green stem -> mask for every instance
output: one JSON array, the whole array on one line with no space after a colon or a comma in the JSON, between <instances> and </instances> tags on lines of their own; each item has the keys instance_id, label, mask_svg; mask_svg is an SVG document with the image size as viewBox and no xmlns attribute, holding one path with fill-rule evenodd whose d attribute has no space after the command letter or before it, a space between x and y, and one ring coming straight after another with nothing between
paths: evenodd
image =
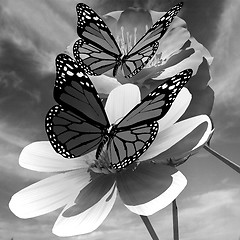
<instances>
[{"instance_id":1,"label":"green stem","mask_svg":"<svg viewBox=\"0 0 240 240\"><path fill-rule=\"evenodd\" d=\"M177 206L176 199L172 202L172 207L173 223L173 239L175 240L179 240L179 234L178 219L178 210Z\"/></svg>"},{"instance_id":2,"label":"green stem","mask_svg":"<svg viewBox=\"0 0 240 240\"><path fill-rule=\"evenodd\" d=\"M153 240L159 240L159 239L154 230L147 216L140 215L140 216L146 227Z\"/></svg>"},{"instance_id":3,"label":"green stem","mask_svg":"<svg viewBox=\"0 0 240 240\"><path fill-rule=\"evenodd\" d=\"M240 174L240 166L230 160L223 156L218 153L212 149L207 145L204 146L204 147L206 151L207 151L223 162L233 169L234 170Z\"/></svg>"}]
</instances>

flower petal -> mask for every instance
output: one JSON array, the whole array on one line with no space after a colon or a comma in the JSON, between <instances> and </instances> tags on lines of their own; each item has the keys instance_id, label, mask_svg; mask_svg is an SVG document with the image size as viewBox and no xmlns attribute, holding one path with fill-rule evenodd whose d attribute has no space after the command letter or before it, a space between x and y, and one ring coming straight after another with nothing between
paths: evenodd
<instances>
[{"instance_id":1,"label":"flower petal","mask_svg":"<svg viewBox=\"0 0 240 240\"><path fill-rule=\"evenodd\" d=\"M179 119L181 120L192 117L198 115L207 114L205 115L210 115L210 113L211 113L214 101L214 92L209 86L202 90L193 90L189 91L192 93L192 100L188 108L181 118Z\"/></svg>"},{"instance_id":2,"label":"flower petal","mask_svg":"<svg viewBox=\"0 0 240 240\"><path fill-rule=\"evenodd\" d=\"M122 85L116 80L118 79L105 75L107 74L103 74L99 76L88 76L94 85L98 93L109 94L112 90L120 85ZM73 54L73 46L78 39L79 41L79 38L78 38L73 41L67 47L65 51L65 53L75 59L74 55Z\"/></svg>"},{"instance_id":3,"label":"flower petal","mask_svg":"<svg viewBox=\"0 0 240 240\"><path fill-rule=\"evenodd\" d=\"M90 174L91 176L91 182L81 190L74 200L74 205L70 207L61 214L65 217L70 217L75 216L85 211L95 205L112 187L115 181L115 177L114 174L106 174L108 175L91 172Z\"/></svg>"},{"instance_id":4,"label":"flower petal","mask_svg":"<svg viewBox=\"0 0 240 240\"><path fill-rule=\"evenodd\" d=\"M88 168L89 165L85 162L95 156L91 153L84 156L72 159L67 159L63 157L59 154L55 152L49 141L41 141L39 142L35 142L30 144L23 149L20 155L19 160L19 164L24 168L36 171L43 172L52 172L65 171L72 170L80 168Z\"/></svg>"},{"instance_id":5,"label":"flower petal","mask_svg":"<svg viewBox=\"0 0 240 240\"><path fill-rule=\"evenodd\" d=\"M89 77L94 85L98 93L109 94L112 90L121 85L122 84L118 82L116 78L111 77L107 76L104 74L103 74L99 76L89 76Z\"/></svg>"},{"instance_id":6,"label":"flower petal","mask_svg":"<svg viewBox=\"0 0 240 240\"><path fill-rule=\"evenodd\" d=\"M191 101L192 97L192 96L188 90L188 89L184 87L179 93L176 98L171 107L164 117L158 121L160 128L159 126L159 131L162 131L175 123L184 113L188 107Z\"/></svg>"},{"instance_id":7,"label":"flower petal","mask_svg":"<svg viewBox=\"0 0 240 240\"><path fill-rule=\"evenodd\" d=\"M29 186L24 189L13 195L9 204L10 210L17 216L21 218L29 218L39 216L55 210L65 205L74 198L80 189L85 187L90 181L90 176L86 169L82 169L73 171L60 174L47 178Z\"/></svg>"},{"instance_id":8,"label":"flower petal","mask_svg":"<svg viewBox=\"0 0 240 240\"><path fill-rule=\"evenodd\" d=\"M209 51L201 44L193 37L190 38L191 43L191 47L193 47L193 48L201 51L203 55L203 56L207 61L209 65L211 65L214 58L215 57L212 57Z\"/></svg>"},{"instance_id":9,"label":"flower petal","mask_svg":"<svg viewBox=\"0 0 240 240\"><path fill-rule=\"evenodd\" d=\"M210 118L209 117L207 121L202 124L205 124L205 126L207 122L206 130L198 142L193 148L192 151L200 147L206 143L209 139L209 138L212 134L214 130L213 131L213 126Z\"/></svg>"},{"instance_id":10,"label":"flower petal","mask_svg":"<svg viewBox=\"0 0 240 240\"><path fill-rule=\"evenodd\" d=\"M201 51L196 51L189 52L189 51L194 49L189 49L189 50L185 50L187 51L190 53L187 57L183 54L185 54L185 51L182 51L178 54L171 57L166 63L166 64L161 66L161 69L165 69L164 70L158 77L152 78L155 80L159 80L167 78L175 75L181 71L191 68L193 71L193 75L195 75L197 71L198 67L202 62L203 61L203 57Z\"/></svg>"},{"instance_id":11,"label":"flower petal","mask_svg":"<svg viewBox=\"0 0 240 240\"><path fill-rule=\"evenodd\" d=\"M162 60L168 59L173 55L178 53L181 49L185 43L190 37L190 33L189 32L186 28L180 27L176 28L173 28L169 31L164 36L160 41L160 46L158 50L158 52L162 54L161 57Z\"/></svg>"},{"instance_id":12,"label":"flower petal","mask_svg":"<svg viewBox=\"0 0 240 240\"><path fill-rule=\"evenodd\" d=\"M150 12L148 10L141 8L135 8L129 7L122 12L118 20L117 25L117 35L120 36L124 37L125 41L129 41L128 38L127 33L129 33L135 37L137 42L146 32L146 25L149 29L152 25L152 20Z\"/></svg>"},{"instance_id":13,"label":"flower petal","mask_svg":"<svg viewBox=\"0 0 240 240\"><path fill-rule=\"evenodd\" d=\"M137 214L146 216L153 214L158 211L162 209L171 203L180 193L185 187L187 183L187 181L183 174L176 169L167 165L160 164L156 164L149 162L143 162L138 165L135 169L128 169L119 173L117 176L117 184L119 191L120 196L126 207L131 211Z\"/></svg>"},{"instance_id":14,"label":"flower petal","mask_svg":"<svg viewBox=\"0 0 240 240\"><path fill-rule=\"evenodd\" d=\"M123 118L133 107L140 102L141 98L139 89L136 85L130 84L125 84L118 87L111 91L107 100L105 107L106 112L110 123L115 123Z\"/></svg>"},{"instance_id":15,"label":"flower petal","mask_svg":"<svg viewBox=\"0 0 240 240\"><path fill-rule=\"evenodd\" d=\"M177 166L183 163L192 155L196 153L199 149L201 147L208 141L211 136L213 132L212 127L212 125L206 122L204 122L198 126L191 132L178 142L171 147L154 158L150 159L153 161L157 163L159 162L169 164L173 164Z\"/></svg>"},{"instance_id":16,"label":"flower petal","mask_svg":"<svg viewBox=\"0 0 240 240\"><path fill-rule=\"evenodd\" d=\"M196 74L197 75L192 76L192 77L188 84L188 88L190 91L203 90L208 86L208 83L211 79L211 77L209 69L209 65L206 59L204 57L203 60L199 67L198 66L198 70Z\"/></svg>"},{"instance_id":17,"label":"flower petal","mask_svg":"<svg viewBox=\"0 0 240 240\"><path fill-rule=\"evenodd\" d=\"M117 20L119 19L121 14L123 11L119 10L121 11L113 11L108 13L104 15L103 14L103 19L106 20L104 17L106 16L107 18L109 16ZM106 25L108 22L109 21L106 21Z\"/></svg>"},{"instance_id":18,"label":"flower petal","mask_svg":"<svg viewBox=\"0 0 240 240\"><path fill-rule=\"evenodd\" d=\"M197 72L200 64L201 65L202 64L205 59L209 68L209 66L212 62L213 58L208 51L203 45L196 41L196 39L192 37L190 37L185 43L183 47L177 51L177 48L175 48L175 52L172 52L169 56L168 58L166 54L161 58L163 61L162 65L160 66L158 71L161 71L161 74L153 79L158 80L160 80L170 76L172 76L181 71L187 68L189 68L193 69L193 74L194 76ZM178 42L178 34L173 34L173 37L177 38L172 42ZM172 31L178 33L176 29L174 29L170 31ZM182 29L183 32L182 35L186 35ZM200 84L203 85L202 81L200 81ZM207 78L204 82L208 81L208 79ZM166 34L166 41L168 37ZM184 36L183 38L179 38L183 40L184 40ZM207 74L209 70L209 69L207 69ZM167 41L166 44L168 43Z\"/></svg>"},{"instance_id":19,"label":"flower petal","mask_svg":"<svg viewBox=\"0 0 240 240\"><path fill-rule=\"evenodd\" d=\"M154 141L147 151L140 157L139 161L144 161L150 159L151 159L156 156L165 151L174 145L190 133L196 128L203 123L207 124L207 132L212 130L212 124L210 118L206 115L201 115L199 116L193 117L176 123L172 126L164 130L159 133Z\"/></svg>"},{"instance_id":20,"label":"flower petal","mask_svg":"<svg viewBox=\"0 0 240 240\"><path fill-rule=\"evenodd\" d=\"M87 209L81 209L82 206L88 203L94 195L95 192L89 190L85 192L85 196L82 197L81 202L79 202L77 204L73 201L66 206L57 220L52 230L55 235L63 237L71 236L88 233L93 231L100 226L100 225L104 220L107 216L112 208L117 196L117 189L114 183L115 182L110 180L111 184L108 183L104 193L99 201L92 206ZM101 189L105 188L102 184ZM71 210L68 212L70 208L75 208ZM71 217L71 213L75 212ZM106 181L101 182L106 184ZM78 210L78 204L80 205Z\"/></svg>"}]
</instances>

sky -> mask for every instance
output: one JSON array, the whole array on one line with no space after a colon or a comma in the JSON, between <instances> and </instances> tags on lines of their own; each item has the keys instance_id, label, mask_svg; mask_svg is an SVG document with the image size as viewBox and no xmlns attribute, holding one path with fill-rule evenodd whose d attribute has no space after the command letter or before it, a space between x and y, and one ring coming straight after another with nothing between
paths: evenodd
<instances>
[{"instance_id":1,"label":"sky","mask_svg":"<svg viewBox=\"0 0 240 240\"><path fill-rule=\"evenodd\" d=\"M51 228L61 210L39 217L25 220L17 218L8 208L8 202L14 193L36 181L45 178L47 174L33 172L22 168L18 164L18 158L23 147L32 142L47 139L44 127L44 119L47 111L54 103L52 96L52 90L55 78L55 66L54 61L57 54L63 52L70 42L76 38L76 18L75 7L78 1L74 0L0 0L0 240L10 240L12 237L17 240L29 240L60 239L51 233ZM209 50L215 58L211 67L212 77L210 84L215 93L215 102L211 117L214 123L215 131L211 145L216 150L233 161L239 164L240 142L240 50L239 46L240 34L240 0L186 0L181 16L185 20L192 35ZM180 236L181 240L227 240L240 240L240 176L231 169L202 149L197 156L192 157L178 169L188 178L188 185L178 198ZM113 209L102 225L93 233L66 239L74 240L90 239L88 240L150 239L149 234L138 216L127 210L118 198ZM167 10L178 1L157 0L147 1L99 0L101 1L84 1L100 14L115 10L122 10L129 6L136 5L146 7L153 10ZM171 205L149 217L160 239L168 240L172 239Z\"/></svg>"}]
</instances>

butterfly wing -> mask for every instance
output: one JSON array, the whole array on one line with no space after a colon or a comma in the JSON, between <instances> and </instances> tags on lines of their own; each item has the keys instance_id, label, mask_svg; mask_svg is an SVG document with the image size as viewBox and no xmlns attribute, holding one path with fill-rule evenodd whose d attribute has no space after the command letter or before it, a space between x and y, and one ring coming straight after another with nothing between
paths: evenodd
<instances>
[{"instance_id":1,"label":"butterfly wing","mask_svg":"<svg viewBox=\"0 0 240 240\"><path fill-rule=\"evenodd\" d=\"M101 126L109 126L108 118L107 117L104 108L96 90L90 79L84 73L84 69L80 66L69 56L65 54L59 54L56 59L56 79L54 89L54 97L56 102L78 115L82 116L90 121L98 121L95 123Z\"/></svg>"},{"instance_id":2,"label":"butterfly wing","mask_svg":"<svg viewBox=\"0 0 240 240\"><path fill-rule=\"evenodd\" d=\"M45 121L46 130L49 140L55 151L61 155L66 158L72 158L81 156L97 148L101 141L104 134L104 130L94 123L80 116L73 113L60 105L55 105L57 106L52 107L47 114Z\"/></svg>"},{"instance_id":3,"label":"butterfly wing","mask_svg":"<svg viewBox=\"0 0 240 240\"><path fill-rule=\"evenodd\" d=\"M125 116L118 124L114 125L110 133L113 135L112 139L109 143L108 150L110 158L114 167L119 168L125 167L130 164L142 155L142 154L151 144L157 135L158 129L158 125L156 121L165 116L180 91L190 78L192 74L192 70L190 68L179 73L155 89L148 95Z\"/></svg>"},{"instance_id":4,"label":"butterfly wing","mask_svg":"<svg viewBox=\"0 0 240 240\"><path fill-rule=\"evenodd\" d=\"M53 107L48 113L46 119L46 131L50 141L54 149L65 157L77 157L82 155L95 149L101 141L106 131L110 125L101 101L92 83L88 77L83 74L83 69L80 68L72 58L65 54L59 54L56 59L56 79L54 89L54 98L59 105Z\"/></svg>"},{"instance_id":5,"label":"butterfly wing","mask_svg":"<svg viewBox=\"0 0 240 240\"><path fill-rule=\"evenodd\" d=\"M96 12L91 9L90 7L83 3L79 3L76 8L78 17L77 32L80 38L74 45L73 52L74 56L78 62L85 65L87 69L89 74L95 75L99 75L113 68L115 72L118 67L120 63L121 52L114 38L109 29L102 19L98 16Z\"/></svg>"},{"instance_id":6,"label":"butterfly wing","mask_svg":"<svg viewBox=\"0 0 240 240\"><path fill-rule=\"evenodd\" d=\"M158 131L158 123L155 121L147 123L137 126L133 126L126 128L112 130L113 137L108 144L108 154L110 157L113 168L118 169L124 168L132 163L138 159L148 148L152 143L157 135Z\"/></svg>"},{"instance_id":7,"label":"butterfly wing","mask_svg":"<svg viewBox=\"0 0 240 240\"><path fill-rule=\"evenodd\" d=\"M130 52L121 59L122 54L114 38L106 24L104 22L90 7L83 3L79 3L76 8L78 17L77 31L80 38L74 45L73 50L73 54L78 62L85 65L88 74L95 75L99 75L113 68L113 75L115 76L118 68L122 63L122 69L125 76L129 78L135 75L147 64L157 51L159 45L158 40L164 35L173 19L180 10L183 4L180 3L171 9L150 28L147 32L130 51Z\"/></svg>"},{"instance_id":8,"label":"butterfly wing","mask_svg":"<svg viewBox=\"0 0 240 240\"><path fill-rule=\"evenodd\" d=\"M100 75L112 69L114 69L114 74L115 76L118 67L120 66L121 62L116 59L118 59L118 55L114 55L99 47L96 44L80 38L74 44L73 48L73 52L74 56L79 64L80 65L84 65L86 73L90 75Z\"/></svg>"},{"instance_id":9,"label":"butterfly wing","mask_svg":"<svg viewBox=\"0 0 240 240\"><path fill-rule=\"evenodd\" d=\"M160 85L156 88L150 93L137 105L117 124L118 128L128 128L131 126L138 126L144 123L151 121L156 121L162 118L167 113L178 94L191 77L193 72L192 69L187 69L182 71L171 78L164 83Z\"/></svg>"},{"instance_id":10,"label":"butterfly wing","mask_svg":"<svg viewBox=\"0 0 240 240\"><path fill-rule=\"evenodd\" d=\"M151 59L157 51L159 44L158 40L159 41L163 36L165 34L174 18L178 13L183 5L182 1L180 3L173 7L151 27L141 39L140 39L123 59L122 68L125 76L127 77L131 77L138 73Z\"/></svg>"}]
</instances>

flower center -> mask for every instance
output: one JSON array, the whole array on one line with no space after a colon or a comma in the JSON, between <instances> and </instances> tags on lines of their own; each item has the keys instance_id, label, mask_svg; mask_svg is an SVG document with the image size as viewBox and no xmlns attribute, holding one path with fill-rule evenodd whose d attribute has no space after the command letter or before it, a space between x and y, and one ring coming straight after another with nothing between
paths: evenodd
<instances>
[{"instance_id":1,"label":"flower center","mask_svg":"<svg viewBox=\"0 0 240 240\"><path fill-rule=\"evenodd\" d=\"M124 27L122 25L121 30L121 31L119 35L117 35L116 40L117 43L123 55L127 55L127 54L132 48L136 43L137 41L137 29L135 26L133 34L128 31L125 33Z\"/></svg>"},{"instance_id":2,"label":"flower center","mask_svg":"<svg viewBox=\"0 0 240 240\"><path fill-rule=\"evenodd\" d=\"M106 144L101 151L100 155L99 155L98 159L94 160L94 162L90 164L89 170L91 170L96 173L100 173L107 174L115 173L118 171L112 167L107 150Z\"/></svg>"},{"instance_id":3,"label":"flower center","mask_svg":"<svg viewBox=\"0 0 240 240\"><path fill-rule=\"evenodd\" d=\"M134 26L133 31L125 29L122 25L121 27L121 30L118 35L117 33L116 40L116 41L123 55L127 55L130 51L136 44L139 39L140 32L136 26L135 28ZM155 67L161 65L162 62L161 57L161 53L159 54L155 54L147 64L146 67ZM148 30L148 25L145 25L145 34ZM142 34L141 38L143 36Z\"/></svg>"}]
</instances>

